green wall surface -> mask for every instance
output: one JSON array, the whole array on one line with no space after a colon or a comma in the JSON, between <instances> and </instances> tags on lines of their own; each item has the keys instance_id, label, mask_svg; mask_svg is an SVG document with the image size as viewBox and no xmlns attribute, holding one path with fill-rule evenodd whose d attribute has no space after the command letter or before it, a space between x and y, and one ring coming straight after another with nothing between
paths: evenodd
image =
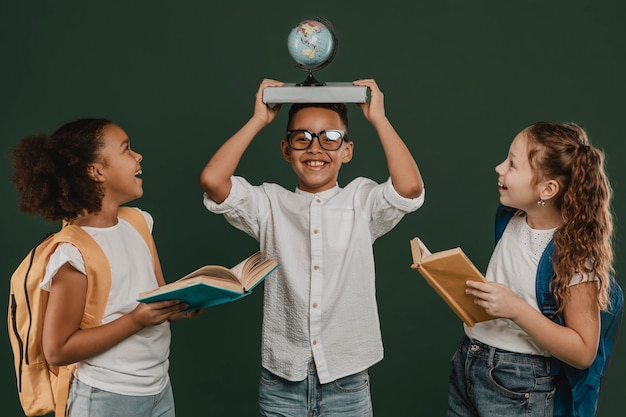
<instances>
[{"instance_id":1,"label":"green wall surface","mask_svg":"<svg viewBox=\"0 0 626 417\"><path fill-rule=\"evenodd\" d=\"M151 212L155 219L154 233L167 282L205 264L233 265L259 248L256 242L204 209L197 176L214 151L252 115L255 92L263 77L298 83L305 78L287 52L287 33L301 20L323 16L333 23L340 41L335 61L315 75L321 81L348 81L374 77L385 95L386 113L416 158L426 183L426 204L374 243L377 268L377 296L386 358L370 369L374 411L377 416L430 416L445 415L449 361L463 332L461 323L411 266L409 240L418 235L434 251L461 246L483 272L486 268L493 245L493 216L498 200L495 166L505 158L511 140L523 127L540 120L578 123L587 130L593 144L604 150L614 191L616 274L622 285L626 284L625 232L619 221L624 218L626 173L623 123L626 92L626 7L622 1L407 1L395 0L373 3L358 1L164 1L138 2L112 0L104 1L13 1L0 4L0 124L2 220L0 224L0 274L6 282L0 286L0 299L7 299L10 274L36 240L59 226L19 212L11 175L10 151L21 137L40 132L50 133L61 124L82 117L109 117L129 134L133 147L143 155L144 197L130 204ZM209 309L198 319L172 324L171 372L178 416L255 416L259 375L262 290L243 300ZM252 144L236 172L255 184L273 181L293 190L296 177L278 153L286 122L286 107ZM382 182L389 176L380 142L356 105L349 105L350 132L355 144L355 158L341 169L341 185L360 175ZM621 415L626 386L621 379L626 371L626 329L622 333L601 396L600 417ZM0 343L4 416L21 416L7 332Z\"/></svg>"}]
</instances>

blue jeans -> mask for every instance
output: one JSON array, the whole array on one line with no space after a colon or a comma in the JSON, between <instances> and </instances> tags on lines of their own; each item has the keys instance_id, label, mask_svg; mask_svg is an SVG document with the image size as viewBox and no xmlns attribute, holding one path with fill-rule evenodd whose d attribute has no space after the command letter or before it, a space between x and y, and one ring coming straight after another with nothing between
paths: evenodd
<instances>
[{"instance_id":1,"label":"blue jeans","mask_svg":"<svg viewBox=\"0 0 626 417\"><path fill-rule=\"evenodd\" d=\"M369 384L369 375L367 370L334 381L326 384L320 384L314 363L310 363L308 370L307 378L301 381L292 382L279 377L263 368L261 372L259 387L259 415L275 417L369 417L373 416Z\"/></svg>"},{"instance_id":2,"label":"blue jeans","mask_svg":"<svg viewBox=\"0 0 626 417\"><path fill-rule=\"evenodd\" d=\"M451 417L483 416L530 417L543 417L552 416L555 389L550 372L550 358L536 355L515 353L495 348L474 340L464 337L452 359L452 372L450 377L448 395L448 408L446 416Z\"/></svg>"},{"instance_id":3,"label":"blue jeans","mask_svg":"<svg viewBox=\"0 0 626 417\"><path fill-rule=\"evenodd\" d=\"M90 386L74 378L70 391L66 416L72 417L174 417L175 413L172 389L169 383L163 391L157 395L141 396L130 396L108 392Z\"/></svg>"}]
</instances>

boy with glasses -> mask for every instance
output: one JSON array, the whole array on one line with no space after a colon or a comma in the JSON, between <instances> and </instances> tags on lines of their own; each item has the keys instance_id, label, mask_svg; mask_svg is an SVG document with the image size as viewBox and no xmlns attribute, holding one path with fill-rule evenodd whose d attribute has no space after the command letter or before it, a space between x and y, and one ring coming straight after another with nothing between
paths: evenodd
<instances>
[{"instance_id":1,"label":"boy with glasses","mask_svg":"<svg viewBox=\"0 0 626 417\"><path fill-rule=\"evenodd\" d=\"M276 117L281 105L267 106L262 100L264 88L283 85L276 80L263 80L257 93L253 117L220 147L201 173L200 182L205 192L204 204L210 211L224 215L228 222L258 240L262 249L279 262L280 267L264 284L264 313L262 335L262 366L259 393L260 416L285 415L326 415L355 417L372 415L368 368L384 358L375 293L375 273L372 245L375 239L392 229L407 213L417 210L424 202L423 182L416 164L408 149L385 116L383 95L374 80L358 80L353 83L370 89L370 102L358 104L365 117L376 129L386 156L390 177L388 181L378 184L366 178L356 178L343 189L337 182L340 167L352 159L354 146L348 135L347 109L345 104L293 104L290 110L286 136L281 143L282 157L290 163L298 179L296 191L290 191L277 184L252 185L242 178L233 175L242 155L256 135Z\"/></svg>"}]
</instances>

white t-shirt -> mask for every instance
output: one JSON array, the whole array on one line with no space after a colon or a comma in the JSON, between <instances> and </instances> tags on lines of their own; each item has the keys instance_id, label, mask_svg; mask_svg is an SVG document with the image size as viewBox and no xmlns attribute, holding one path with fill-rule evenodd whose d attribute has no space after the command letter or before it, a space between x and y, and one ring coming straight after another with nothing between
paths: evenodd
<instances>
[{"instance_id":1,"label":"white t-shirt","mask_svg":"<svg viewBox=\"0 0 626 417\"><path fill-rule=\"evenodd\" d=\"M155 395L162 391L168 382L170 335L169 321L159 325L148 327L129 337L101 354L77 364L76 377L88 385L107 391L127 395ZM141 292L156 288L157 283L150 251L145 241L136 229L123 219L118 219L118 223L114 226L106 228L82 227L85 231L91 235L104 251L111 267L111 288L102 323L108 323L132 311L137 305L136 296ZM68 242L59 245L49 260L41 288L49 291L52 280L61 266L68 262L79 271L85 274L83 259L77 248ZM152 231L153 219L147 212L142 211Z\"/></svg>"},{"instance_id":2,"label":"white t-shirt","mask_svg":"<svg viewBox=\"0 0 626 417\"><path fill-rule=\"evenodd\" d=\"M390 180L380 185L366 178L356 178L344 188L337 187L313 195L298 189L294 192L275 184L253 186L241 177L232 177L232 189L225 201L218 205L205 195L204 205L213 212L223 214L228 221L260 242L261 249L279 262L280 267L264 281L264 314L262 336L262 366L291 382L305 379L309 360L314 358L320 382L325 383L362 371L382 359L383 349L375 293L375 270L372 244L376 239L393 228L405 214L417 210L424 202L424 194L415 199L402 198L395 190ZM398 279L387 275L385 279Z\"/></svg>"},{"instance_id":3,"label":"white t-shirt","mask_svg":"<svg viewBox=\"0 0 626 417\"><path fill-rule=\"evenodd\" d=\"M485 277L489 281L498 282L508 287L531 306L539 311L535 288L537 269L541 257L556 229L537 230L529 227L524 216L517 215L512 217L496 246L489 263ZM510 319L501 318L478 323L471 329L464 324L465 333L468 337L479 340L488 345L513 352L546 356L551 356L548 352L540 348L529 335ZM575 274L570 281L570 285L574 285L588 279Z\"/></svg>"}]
</instances>

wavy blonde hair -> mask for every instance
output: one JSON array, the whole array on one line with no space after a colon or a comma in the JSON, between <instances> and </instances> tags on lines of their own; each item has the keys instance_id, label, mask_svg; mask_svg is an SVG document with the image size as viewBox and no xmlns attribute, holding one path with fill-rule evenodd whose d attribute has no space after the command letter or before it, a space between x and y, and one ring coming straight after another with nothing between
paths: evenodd
<instances>
[{"instance_id":1,"label":"wavy blonde hair","mask_svg":"<svg viewBox=\"0 0 626 417\"><path fill-rule=\"evenodd\" d=\"M538 122L524 129L528 142L529 162L535 173L535 182L552 179L559 183L560 190L554 201L561 214L562 225L554 232L555 249L552 261L556 277L553 283L553 290L561 311L568 299L568 292L570 280L575 273L595 275L598 280L597 305L605 311L609 306L609 293L610 275L613 271L613 219L611 208L612 191L605 170L605 160L604 153L590 144L586 132L579 126L573 123L564 124L549 122Z\"/></svg>"}]
</instances>

